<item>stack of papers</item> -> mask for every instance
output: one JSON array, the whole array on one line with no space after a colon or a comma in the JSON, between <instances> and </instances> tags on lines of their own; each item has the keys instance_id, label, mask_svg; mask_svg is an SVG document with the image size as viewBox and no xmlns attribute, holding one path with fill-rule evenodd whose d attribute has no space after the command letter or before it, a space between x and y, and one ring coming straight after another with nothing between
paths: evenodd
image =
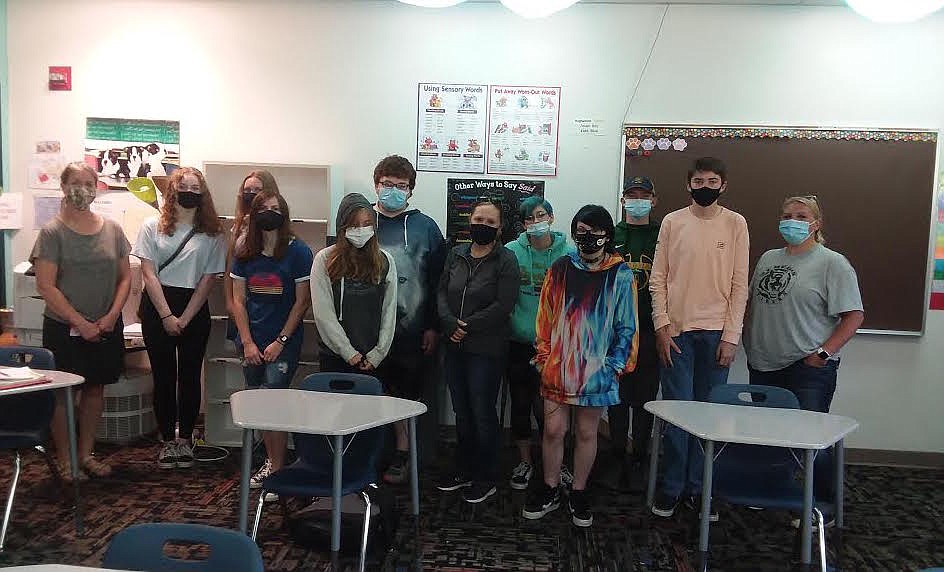
<instances>
[{"instance_id":1,"label":"stack of papers","mask_svg":"<svg viewBox=\"0 0 944 572\"><path fill-rule=\"evenodd\" d=\"M15 368L9 367L7 368L0 368L0 383L7 382L25 381L39 379L43 377L43 374L35 371L28 367Z\"/></svg>"}]
</instances>

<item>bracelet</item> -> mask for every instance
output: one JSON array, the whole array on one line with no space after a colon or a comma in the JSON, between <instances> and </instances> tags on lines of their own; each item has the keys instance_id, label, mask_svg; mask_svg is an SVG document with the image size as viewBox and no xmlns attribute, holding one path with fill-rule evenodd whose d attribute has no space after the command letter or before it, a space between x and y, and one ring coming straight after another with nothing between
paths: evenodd
<instances>
[{"instance_id":1,"label":"bracelet","mask_svg":"<svg viewBox=\"0 0 944 572\"><path fill-rule=\"evenodd\" d=\"M168 318L173 316L173 314L172 313L160 318L161 322L162 321Z\"/></svg>"}]
</instances>

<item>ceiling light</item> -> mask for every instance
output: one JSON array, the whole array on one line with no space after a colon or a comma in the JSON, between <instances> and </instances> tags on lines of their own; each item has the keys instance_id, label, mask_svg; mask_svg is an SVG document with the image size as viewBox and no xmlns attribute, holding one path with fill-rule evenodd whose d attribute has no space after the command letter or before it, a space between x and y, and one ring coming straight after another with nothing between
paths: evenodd
<instances>
[{"instance_id":1,"label":"ceiling light","mask_svg":"<svg viewBox=\"0 0 944 572\"><path fill-rule=\"evenodd\" d=\"M914 21L924 17L944 7L944 0L846 0L847 4L858 13L873 21L883 23L898 23Z\"/></svg>"},{"instance_id":2,"label":"ceiling light","mask_svg":"<svg viewBox=\"0 0 944 572\"><path fill-rule=\"evenodd\" d=\"M400 2L416 6L432 8L439 8L452 6L465 1L466 0L399 0Z\"/></svg>"},{"instance_id":3,"label":"ceiling light","mask_svg":"<svg viewBox=\"0 0 944 572\"><path fill-rule=\"evenodd\" d=\"M576 3L579 0L501 0L501 3L507 8L519 15L526 18L542 18L564 9Z\"/></svg>"}]
</instances>

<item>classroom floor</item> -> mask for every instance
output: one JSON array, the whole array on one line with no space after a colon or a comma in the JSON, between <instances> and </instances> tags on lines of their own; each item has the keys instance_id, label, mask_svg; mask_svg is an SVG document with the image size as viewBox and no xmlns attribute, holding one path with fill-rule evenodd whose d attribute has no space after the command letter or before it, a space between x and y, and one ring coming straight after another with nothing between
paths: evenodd
<instances>
[{"instance_id":1,"label":"classroom floor","mask_svg":"<svg viewBox=\"0 0 944 572\"><path fill-rule=\"evenodd\" d=\"M422 500L419 541L415 539L410 518L404 515L409 505L408 489L400 486L394 491L401 515L392 548L373 557L368 569L464 571L468 570L617 571L640 570L692 571L697 566L697 514L680 510L673 519L656 519L648 536L642 527L643 500L639 495L596 488L595 497L595 525L587 531L574 528L562 509L534 522L519 518L524 494L502 485L498 495L477 508L463 503L455 493L441 493L434 488L435 480L448 469L453 444L440 447L440 461L421 474ZM45 563L98 565L111 536L132 523L163 521L195 522L235 529L238 492L238 453L223 462L199 464L191 470L161 471L155 468L156 444L141 443L125 447L101 446L99 455L117 468L112 478L90 482L83 489L87 509L85 537L76 541L71 513L38 455L29 453L16 502L6 551L0 555L0 566ZM839 567L844 570L915 570L944 562L944 471L853 466L847 470L847 530ZM794 534L786 514L720 507L721 521L711 527L712 570L783 570L791 568ZM270 504L264 517L260 542L267 571L328 570L325 552L299 546L281 527L282 519L278 504ZM5 493L10 477L10 458L5 455L0 468L0 485ZM346 558L341 568L352 567L352 559ZM827 542L833 542L836 533L830 529ZM512 449L506 451L510 464Z\"/></svg>"}]
</instances>

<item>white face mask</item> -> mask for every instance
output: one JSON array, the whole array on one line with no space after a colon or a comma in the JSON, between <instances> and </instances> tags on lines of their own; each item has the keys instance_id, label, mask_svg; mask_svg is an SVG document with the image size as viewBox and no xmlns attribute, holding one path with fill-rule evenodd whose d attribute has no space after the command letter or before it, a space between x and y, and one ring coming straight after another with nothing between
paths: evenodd
<instances>
[{"instance_id":1,"label":"white face mask","mask_svg":"<svg viewBox=\"0 0 944 572\"><path fill-rule=\"evenodd\" d=\"M346 239L354 246L359 249L363 247L375 234L374 228L370 225L365 227L355 227L346 229L345 234Z\"/></svg>"}]
</instances>

